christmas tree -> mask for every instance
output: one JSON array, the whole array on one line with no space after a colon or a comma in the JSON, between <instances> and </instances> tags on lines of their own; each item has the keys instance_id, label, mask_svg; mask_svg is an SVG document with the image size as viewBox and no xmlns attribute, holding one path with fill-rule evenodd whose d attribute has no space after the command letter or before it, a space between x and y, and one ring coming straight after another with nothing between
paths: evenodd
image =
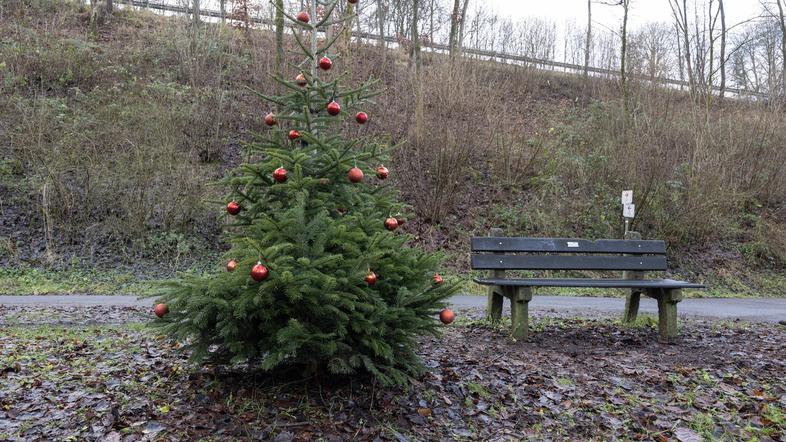
<instances>
[{"instance_id":1,"label":"christmas tree","mask_svg":"<svg viewBox=\"0 0 786 442\"><path fill-rule=\"evenodd\" d=\"M211 275L184 276L167 284L155 313L161 318L154 322L166 334L185 343L197 360L225 363L247 362L265 370L298 367L307 375L370 373L385 385L404 385L423 368L416 353L417 336L438 331L436 315L444 306L444 300L456 291L455 284L444 283L438 272L439 256L408 246L409 237L401 229L408 209L397 200L398 194L386 181L385 148L369 140L341 138L341 126L369 124L369 115L363 110L371 103L373 80L347 90L341 83L342 76L331 75L335 70L330 49L335 41L320 42L317 30L346 21L329 19L337 1L328 2L321 17L317 17L315 4L295 15L284 13L293 26L293 35L304 55L302 64L293 66L292 79L276 78L286 92L278 96L260 95L272 110L263 118L268 130L245 148L246 161L222 181L231 191L225 211L231 221L227 234L231 249L225 256L226 269ZM440 315L443 322L453 321L451 311Z\"/></svg>"}]
</instances>

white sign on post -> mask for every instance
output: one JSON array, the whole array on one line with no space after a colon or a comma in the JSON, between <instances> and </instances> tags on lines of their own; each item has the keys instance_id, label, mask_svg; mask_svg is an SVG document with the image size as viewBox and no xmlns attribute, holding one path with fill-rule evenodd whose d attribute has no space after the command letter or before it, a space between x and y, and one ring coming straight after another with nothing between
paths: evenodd
<instances>
[{"instance_id":1,"label":"white sign on post","mask_svg":"<svg viewBox=\"0 0 786 442\"><path fill-rule=\"evenodd\" d=\"M628 204L624 204L623 209L623 216L626 218L635 218L635 204L630 203Z\"/></svg>"},{"instance_id":2,"label":"white sign on post","mask_svg":"<svg viewBox=\"0 0 786 442\"><path fill-rule=\"evenodd\" d=\"M621 201L622 205L632 204L633 202L633 191L631 190L626 190L622 192Z\"/></svg>"}]
</instances>

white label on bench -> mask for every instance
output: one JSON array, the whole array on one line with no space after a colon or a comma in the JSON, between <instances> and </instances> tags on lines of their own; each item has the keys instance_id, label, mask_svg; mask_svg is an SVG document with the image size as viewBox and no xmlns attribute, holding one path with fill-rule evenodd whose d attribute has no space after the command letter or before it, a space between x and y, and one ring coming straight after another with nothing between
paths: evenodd
<instances>
[{"instance_id":1,"label":"white label on bench","mask_svg":"<svg viewBox=\"0 0 786 442\"><path fill-rule=\"evenodd\" d=\"M567 247L572 248L577 248L579 247L579 243L577 242L567 242Z\"/></svg>"}]
</instances>

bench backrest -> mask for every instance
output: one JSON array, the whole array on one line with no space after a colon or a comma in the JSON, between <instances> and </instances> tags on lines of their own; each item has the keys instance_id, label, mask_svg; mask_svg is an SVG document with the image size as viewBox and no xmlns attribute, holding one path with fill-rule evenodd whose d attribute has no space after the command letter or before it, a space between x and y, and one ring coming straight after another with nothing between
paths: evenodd
<instances>
[{"instance_id":1,"label":"bench backrest","mask_svg":"<svg viewBox=\"0 0 786 442\"><path fill-rule=\"evenodd\" d=\"M471 241L472 254L471 259L472 268L482 270L596 270L661 271L667 269L665 242L656 240L620 240L612 239L596 240L517 237L473 237Z\"/></svg>"}]
</instances>

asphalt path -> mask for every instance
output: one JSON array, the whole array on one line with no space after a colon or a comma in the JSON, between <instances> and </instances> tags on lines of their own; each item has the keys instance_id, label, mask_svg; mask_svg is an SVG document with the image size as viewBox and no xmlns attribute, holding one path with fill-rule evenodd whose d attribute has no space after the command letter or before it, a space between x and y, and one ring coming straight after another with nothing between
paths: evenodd
<instances>
[{"instance_id":1,"label":"asphalt path","mask_svg":"<svg viewBox=\"0 0 786 442\"><path fill-rule=\"evenodd\" d=\"M786 298L688 298L678 304L678 312L680 316L688 316L729 320L741 320L761 322L777 322L786 321ZM154 298L139 299L133 296L65 295L43 295L39 296L0 296L0 305L63 306L153 306ZM621 314L624 306L624 298L594 297L547 296L535 295L530 303L530 312L549 312L572 313ZM459 295L451 298L450 302L454 308L484 308L486 304L486 296ZM640 313L657 313L657 305L654 299L642 297L640 307Z\"/></svg>"}]
</instances>

